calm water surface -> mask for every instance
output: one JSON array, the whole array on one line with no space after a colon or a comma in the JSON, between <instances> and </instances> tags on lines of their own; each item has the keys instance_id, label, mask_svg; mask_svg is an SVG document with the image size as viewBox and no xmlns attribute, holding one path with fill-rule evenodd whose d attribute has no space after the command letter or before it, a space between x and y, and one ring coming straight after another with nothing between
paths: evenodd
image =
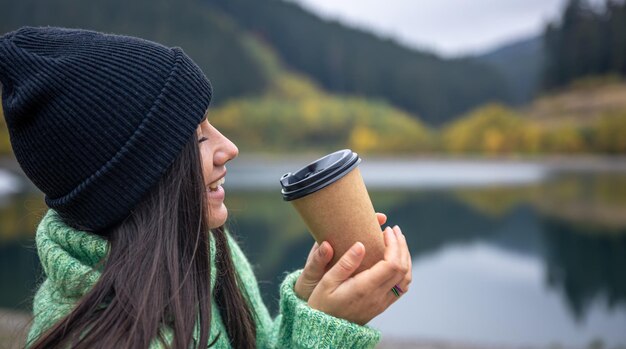
<instances>
[{"instance_id":1,"label":"calm water surface","mask_svg":"<svg viewBox=\"0 0 626 349\"><path fill-rule=\"evenodd\" d=\"M398 338L443 340L514 346L522 345L587 347L592 341L611 347L626 346L626 173L622 169L551 166L545 164L514 162L406 161L364 161L361 168L376 210L388 214L390 224L400 224L408 240L413 258L413 281L410 292L370 323L385 335ZM294 210L280 198L278 179L283 173L294 170L312 159L277 162L249 159L231 164L225 185L230 216L229 225L255 268L266 303L274 314L277 309L278 285L286 272L302 267L313 241ZM17 185L2 172L0 179L0 234L0 307L28 309L33 290L42 277L32 244L34 228L44 209L41 194L32 191L8 192Z\"/></svg>"}]
</instances>

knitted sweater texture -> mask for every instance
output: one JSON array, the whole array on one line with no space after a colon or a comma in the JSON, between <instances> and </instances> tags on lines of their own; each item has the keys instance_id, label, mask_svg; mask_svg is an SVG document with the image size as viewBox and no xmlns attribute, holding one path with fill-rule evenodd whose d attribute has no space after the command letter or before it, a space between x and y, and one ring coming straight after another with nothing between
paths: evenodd
<instances>
[{"instance_id":1,"label":"knitted sweater texture","mask_svg":"<svg viewBox=\"0 0 626 349\"><path fill-rule=\"evenodd\" d=\"M262 300L255 275L249 262L232 236L226 232L234 264L245 289L243 293L248 299L253 311L257 330L257 348L373 348L381 338L379 330L334 317L309 307L307 303L296 295L293 288L302 269L289 273L280 286L280 312L273 320ZM106 257L109 246L106 240L96 235L74 229L63 222L56 211L49 209L37 228L36 241L38 252L46 278L39 288L35 296L33 305L34 319L27 338L27 343L33 343L43 332L70 312L78 301L98 280L100 272L94 267L99 260ZM213 348L220 349L231 348L219 311L216 306L212 306L212 316L210 334L210 340L222 333ZM215 283L216 274L215 265L215 245L211 234L211 288ZM160 348L159 343L155 340L151 348Z\"/></svg>"}]
</instances>

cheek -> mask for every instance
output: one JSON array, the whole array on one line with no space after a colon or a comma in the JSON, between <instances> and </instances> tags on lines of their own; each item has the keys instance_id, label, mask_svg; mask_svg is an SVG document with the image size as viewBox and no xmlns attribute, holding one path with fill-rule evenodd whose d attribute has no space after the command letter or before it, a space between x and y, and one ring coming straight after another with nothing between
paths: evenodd
<instances>
[{"instance_id":1,"label":"cheek","mask_svg":"<svg viewBox=\"0 0 626 349\"><path fill-rule=\"evenodd\" d=\"M211 157L209 152L205 150L201 150L200 154L202 165L203 174L205 181L209 181L211 178L211 174L213 171L212 157ZM200 147L203 148L207 148L205 147Z\"/></svg>"},{"instance_id":2,"label":"cheek","mask_svg":"<svg viewBox=\"0 0 626 349\"><path fill-rule=\"evenodd\" d=\"M205 182L209 182L211 178L212 168L210 164L204 163L203 164L203 174Z\"/></svg>"}]
</instances>

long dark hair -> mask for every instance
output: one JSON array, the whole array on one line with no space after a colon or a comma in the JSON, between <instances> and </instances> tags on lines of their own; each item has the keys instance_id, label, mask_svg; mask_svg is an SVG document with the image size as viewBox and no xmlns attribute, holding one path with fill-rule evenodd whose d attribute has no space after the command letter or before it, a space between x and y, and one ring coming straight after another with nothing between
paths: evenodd
<instances>
[{"instance_id":1,"label":"long dark hair","mask_svg":"<svg viewBox=\"0 0 626 349\"><path fill-rule=\"evenodd\" d=\"M199 341L194 346L201 348L208 347L211 317L210 272L210 246L207 202L197 134L195 132L179 156L160 180L122 222L106 231L93 232L106 238L110 243L110 254L96 267L102 269L101 277L91 290L81 298L73 310L39 337L30 347L36 349L64 347L81 348L148 348L152 341L159 340L167 347L163 331L166 327L173 335L171 348L188 349L193 341L194 326L199 326ZM220 335L227 335L234 348L255 348L256 334L253 314L240 288L241 283L236 275L223 226L212 230L216 246L216 267L218 271L214 291L215 299L228 334L220 334L210 341L212 346ZM71 221L66 224L76 227Z\"/></svg>"}]
</instances>

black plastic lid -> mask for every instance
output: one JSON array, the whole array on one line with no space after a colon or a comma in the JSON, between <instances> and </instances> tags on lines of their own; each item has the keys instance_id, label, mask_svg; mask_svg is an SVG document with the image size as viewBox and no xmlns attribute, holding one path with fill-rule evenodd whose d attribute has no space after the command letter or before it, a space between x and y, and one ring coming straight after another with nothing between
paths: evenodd
<instances>
[{"instance_id":1,"label":"black plastic lid","mask_svg":"<svg viewBox=\"0 0 626 349\"><path fill-rule=\"evenodd\" d=\"M317 191L331 184L344 176L359 164L361 160L358 154L349 149L343 149L325 156L313 162L294 173L286 173L279 179L282 187L281 192L285 201L289 201L297 199Z\"/></svg>"}]
</instances>

